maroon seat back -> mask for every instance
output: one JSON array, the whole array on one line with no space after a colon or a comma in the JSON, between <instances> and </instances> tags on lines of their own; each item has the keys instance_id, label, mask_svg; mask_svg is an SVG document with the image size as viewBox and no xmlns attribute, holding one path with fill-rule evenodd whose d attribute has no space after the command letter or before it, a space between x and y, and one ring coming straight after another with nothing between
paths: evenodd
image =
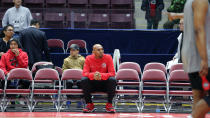
<instances>
[{"instance_id":1,"label":"maroon seat back","mask_svg":"<svg viewBox=\"0 0 210 118\"><path fill-rule=\"evenodd\" d=\"M144 71L152 69L157 69L163 71L166 75L166 69L165 65L161 63L153 62L154 63L149 63L145 65L144 70Z\"/></svg>"},{"instance_id":2,"label":"maroon seat back","mask_svg":"<svg viewBox=\"0 0 210 118\"><path fill-rule=\"evenodd\" d=\"M35 76L34 80L55 80L59 81L59 77L58 73L55 69L45 68L43 69L41 69L37 71Z\"/></svg>"},{"instance_id":3,"label":"maroon seat back","mask_svg":"<svg viewBox=\"0 0 210 118\"><path fill-rule=\"evenodd\" d=\"M140 81L139 76L137 71L132 69L122 69L118 71L116 75L116 79L119 80L129 80Z\"/></svg>"},{"instance_id":4,"label":"maroon seat back","mask_svg":"<svg viewBox=\"0 0 210 118\"><path fill-rule=\"evenodd\" d=\"M80 69L68 69L63 72L61 80L81 80L82 76L82 70Z\"/></svg>"},{"instance_id":5,"label":"maroon seat back","mask_svg":"<svg viewBox=\"0 0 210 118\"><path fill-rule=\"evenodd\" d=\"M119 65L119 70L124 69L133 69L137 71L139 75L140 74L142 73L141 70L140 65L138 63L132 62L124 62Z\"/></svg>"},{"instance_id":6,"label":"maroon seat back","mask_svg":"<svg viewBox=\"0 0 210 118\"><path fill-rule=\"evenodd\" d=\"M3 70L0 69L0 80L4 80L5 79L5 75Z\"/></svg>"},{"instance_id":7,"label":"maroon seat back","mask_svg":"<svg viewBox=\"0 0 210 118\"><path fill-rule=\"evenodd\" d=\"M170 75L169 82L174 82L178 81L181 82L179 81L189 82L189 78L187 73L184 72L184 70L175 70L171 72Z\"/></svg>"},{"instance_id":8,"label":"maroon seat back","mask_svg":"<svg viewBox=\"0 0 210 118\"><path fill-rule=\"evenodd\" d=\"M175 70L183 70L184 68L183 67L183 63L177 63L179 64L175 64L171 66L170 73L174 71Z\"/></svg>"},{"instance_id":9,"label":"maroon seat back","mask_svg":"<svg viewBox=\"0 0 210 118\"><path fill-rule=\"evenodd\" d=\"M7 79L7 80L22 79L31 81L32 79L32 75L30 70L23 68L14 68L16 69L12 69L9 73Z\"/></svg>"},{"instance_id":10,"label":"maroon seat back","mask_svg":"<svg viewBox=\"0 0 210 118\"><path fill-rule=\"evenodd\" d=\"M153 69L149 69L151 70L147 70L143 72L142 80L143 82L148 81L152 81L156 82L159 81L157 82L163 81L161 82L166 82L166 77L165 73L161 70Z\"/></svg>"}]
</instances>

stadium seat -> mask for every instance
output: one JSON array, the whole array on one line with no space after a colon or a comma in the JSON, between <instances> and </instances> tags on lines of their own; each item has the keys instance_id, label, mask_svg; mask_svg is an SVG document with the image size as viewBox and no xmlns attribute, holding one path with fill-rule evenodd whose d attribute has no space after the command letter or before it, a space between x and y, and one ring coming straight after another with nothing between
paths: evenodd
<instances>
[{"instance_id":1,"label":"stadium seat","mask_svg":"<svg viewBox=\"0 0 210 118\"><path fill-rule=\"evenodd\" d=\"M101 29L105 28L109 28L110 23L110 19L109 14L105 13L100 14L98 13L96 14L92 13L94 14L89 14L88 17L89 18L88 21L89 26L87 27L92 28L101 28Z\"/></svg>"},{"instance_id":2,"label":"stadium seat","mask_svg":"<svg viewBox=\"0 0 210 118\"><path fill-rule=\"evenodd\" d=\"M120 29L133 29L134 27L134 21L133 14L128 13L126 14L111 14L111 22L110 20L111 24L111 28Z\"/></svg>"},{"instance_id":3,"label":"stadium seat","mask_svg":"<svg viewBox=\"0 0 210 118\"><path fill-rule=\"evenodd\" d=\"M68 52L70 47L72 44L76 44L81 48L80 50L82 53L81 49L86 49L85 50L86 54L88 54L87 45L85 40L81 40L77 39L79 40L73 39L75 40L70 40L67 45L66 53L70 53Z\"/></svg>"},{"instance_id":4,"label":"stadium seat","mask_svg":"<svg viewBox=\"0 0 210 118\"><path fill-rule=\"evenodd\" d=\"M109 8L110 6L110 0L89 0L89 4L91 8L95 7L100 8Z\"/></svg>"},{"instance_id":5,"label":"stadium seat","mask_svg":"<svg viewBox=\"0 0 210 118\"><path fill-rule=\"evenodd\" d=\"M169 73L173 72L175 70L183 70L184 68L183 67L183 63L180 63L172 65L170 71L169 69Z\"/></svg>"},{"instance_id":6,"label":"stadium seat","mask_svg":"<svg viewBox=\"0 0 210 118\"><path fill-rule=\"evenodd\" d=\"M82 99L83 98L79 99L73 99L73 97L71 98L66 99L66 95L73 95L71 96L78 95L83 95L82 89L67 89L65 85L66 84L64 84L64 88L62 89L60 93L61 93L61 98L60 96L61 100L61 109L63 105L68 99L71 99L71 103L73 101L81 101ZM62 75L61 81L64 83L67 83L66 82L66 80L81 80L82 78L82 70L78 69L68 69L64 71Z\"/></svg>"},{"instance_id":7,"label":"stadium seat","mask_svg":"<svg viewBox=\"0 0 210 118\"><path fill-rule=\"evenodd\" d=\"M63 71L61 67L55 66L55 71L56 69L59 74L59 77L61 77L63 73Z\"/></svg>"},{"instance_id":8,"label":"stadium seat","mask_svg":"<svg viewBox=\"0 0 210 118\"><path fill-rule=\"evenodd\" d=\"M119 65L119 70L124 69L133 69L137 71L140 76L142 75L141 68L139 64L134 62L124 62Z\"/></svg>"},{"instance_id":9,"label":"stadium seat","mask_svg":"<svg viewBox=\"0 0 210 118\"><path fill-rule=\"evenodd\" d=\"M35 12L37 13L32 13L33 20L34 19L35 19L39 21L42 28L43 22L43 13L41 12Z\"/></svg>"},{"instance_id":10,"label":"stadium seat","mask_svg":"<svg viewBox=\"0 0 210 118\"><path fill-rule=\"evenodd\" d=\"M122 102L132 102L136 103L136 104L138 111L140 111L141 103L141 99L140 94L141 94L139 90L140 86L140 82L139 75L137 71L133 69L121 69L117 72L116 76L116 80L118 81L117 83L118 89L116 91L116 99L114 99L115 107L116 109L117 107L117 103ZM126 87L132 87L128 89L122 88L124 89L119 89L119 87L123 87L121 86ZM132 97L127 97L129 98L124 97L127 95L130 96L134 96ZM138 89L135 88L137 87Z\"/></svg>"},{"instance_id":11,"label":"stadium seat","mask_svg":"<svg viewBox=\"0 0 210 118\"><path fill-rule=\"evenodd\" d=\"M151 62L153 63L147 63L144 68L144 71L152 69L157 69L162 71L166 74L167 73L165 65L161 63L155 62Z\"/></svg>"},{"instance_id":12,"label":"stadium seat","mask_svg":"<svg viewBox=\"0 0 210 118\"><path fill-rule=\"evenodd\" d=\"M68 0L67 2L69 3L67 3L69 8L76 7L86 7L87 9L88 5L88 0Z\"/></svg>"},{"instance_id":13,"label":"stadium seat","mask_svg":"<svg viewBox=\"0 0 210 118\"><path fill-rule=\"evenodd\" d=\"M127 8L128 9L132 9L134 5L134 0L111 0L111 8L115 8L113 9L117 8L126 9Z\"/></svg>"},{"instance_id":14,"label":"stadium seat","mask_svg":"<svg viewBox=\"0 0 210 118\"><path fill-rule=\"evenodd\" d=\"M51 13L47 12L47 14L46 12L44 16L45 26L47 28L64 28L65 24L65 14L63 13Z\"/></svg>"},{"instance_id":15,"label":"stadium seat","mask_svg":"<svg viewBox=\"0 0 210 118\"><path fill-rule=\"evenodd\" d=\"M173 104L176 103L188 103L192 104L193 100L192 99L192 93L191 86L188 75L183 71L185 70L175 70L170 73L170 74L168 90L168 98L167 98L169 101L169 106L168 111L170 111L172 107ZM179 99L176 97L179 96ZM185 98L182 96L186 96ZM187 96L187 100L186 98Z\"/></svg>"},{"instance_id":16,"label":"stadium seat","mask_svg":"<svg viewBox=\"0 0 210 118\"><path fill-rule=\"evenodd\" d=\"M87 25L88 17L86 13L75 13L71 12L73 13L68 13L66 14L67 18L67 27L76 28L87 28Z\"/></svg>"},{"instance_id":17,"label":"stadium seat","mask_svg":"<svg viewBox=\"0 0 210 118\"><path fill-rule=\"evenodd\" d=\"M142 96L140 97L145 99L142 99L142 105L141 112L144 108L144 104L147 103L160 103L164 105L164 109L165 111L169 110L167 108L168 103L167 96L167 88L168 84L167 82L165 73L163 71L155 69L150 69L145 71L144 70L141 82L140 91L140 92Z\"/></svg>"},{"instance_id":18,"label":"stadium seat","mask_svg":"<svg viewBox=\"0 0 210 118\"><path fill-rule=\"evenodd\" d=\"M64 42L60 39L49 39L47 40L48 46L48 47L51 53L52 53L55 52L53 53L57 52L61 52L65 53L64 44ZM61 49L63 50L60 50Z\"/></svg>"},{"instance_id":19,"label":"stadium seat","mask_svg":"<svg viewBox=\"0 0 210 118\"><path fill-rule=\"evenodd\" d=\"M27 7L32 8L44 8L44 4L45 4L44 0L24 0L24 3Z\"/></svg>"},{"instance_id":20,"label":"stadium seat","mask_svg":"<svg viewBox=\"0 0 210 118\"><path fill-rule=\"evenodd\" d=\"M49 102L49 101L53 102L57 111L59 111L60 105L60 94L59 96L60 92L61 83L60 81L58 72L54 69L44 68L46 69L42 69L38 70L35 76L34 81L39 80L50 80L54 82L52 83L51 84L54 86L51 88L47 88L49 89L43 88L34 88L34 86L32 86L32 92L33 100L31 101L34 101L32 109L33 111L38 104L38 102ZM56 80L59 84L57 87L56 84ZM41 98L40 95L43 95ZM47 83L49 84L50 84L50 83ZM43 98L44 96L44 100Z\"/></svg>"},{"instance_id":21,"label":"stadium seat","mask_svg":"<svg viewBox=\"0 0 210 118\"><path fill-rule=\"evenodd\" d=\"M12 101L17 101L15 100L22 101L23 101L28 104L27 105L29 109L29 111L32 111L32 106L31 101L32 97L31 94L31 90L30 88L26 89L17 89L19 88L15 89L7 88L8 79L9 80L27 80L31 82L31 84L30 86L34 85L33 84L33 80L32 75L30 70L23 68L17 68L13 69L8 73L7 80L5 80L5 88L4 86L5 93L4 91L3 106L4 106L3 111L5 111L7 107L9 102ZM20 95L21 95L22 98L18 98L15 96ZM11 96L12 94L14 96ZM8 96L9 94L10 96Z\"/></svg>"},{"instance_id":22,"label":"stadium seat","mask_svg":"<svg viewBox=\"0 0 210 118\"><path fill-rule=\"evenodd\" d=\"M53 8L51 7L56 8L65 8L66 6L66 0L46 0L46 7L49 8Z\"/></svg>"},{"instance_id":23,"label":"stadium seat","mask_svg":"<svg viewBox=\"0 0 210 118\"><path fill-rule=\"evenodd\" d=\"M1 0L1 6L2 8L6 8L14 6L13 0Z\"/></svg>"}]
</instances>

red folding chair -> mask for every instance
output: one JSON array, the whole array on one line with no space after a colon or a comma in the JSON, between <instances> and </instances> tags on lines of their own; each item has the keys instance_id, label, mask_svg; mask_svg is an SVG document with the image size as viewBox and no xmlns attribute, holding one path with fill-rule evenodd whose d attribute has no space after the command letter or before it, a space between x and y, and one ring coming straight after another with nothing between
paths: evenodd
<instances>
[{"instance_id":1,"label":"red folding chair","mask_svg":"<svg viewBox=\"0 0 210 118\"><path fill-rule=\"evenodd\" d=\"M86 53L87 54L88 54L87 45L85 40L83 40L77 39L79 40L75 39L74 40L70 40L67 45L66 54L70 48L70 47L72 44L76 44L81 48L85 49Z\"/></svg>"},{"instance_id":2,"label":"red folding chair","mask_svg":"<svg viewBox=\"0 0 210 118\"><path fill-rule=\"evenodd\" d=\"M170 103L168 109L169 113L171 109L173 104L176 103L187 103L192 105L193 100L192 97L192 93L190 81L188 76L187 73L184 72L184 70L175 70L170 73L170 74L168 90L168 101L169 99L168 103Z\"/></svg>"},{"instance_id":3,"label":"red folding chair","mask_svg":"<svg viewBox=\"0 0 210 118\"><path fill-rule=\"evenodd\" d=\"M46 89L42 88L38 89L39 88L34 88L34 84L32 87L33 105L32 110L34 110L37 105L38 102L53 102L55 106L57 111L59 111L60 105L60 92L61 84L58 73L57 71L53 69L45 68L46 69L42 69L38 70L35 76L34 81L39 80L49 80L53 81L52 83L48 83L48 84L52 84L54 86L51 88ZM40 95L43 95L44 99L40 98ZM59 84L57 87L56 82L56 80Z\"/></svg>"},{"instance_id":4,"label":"red folding chair","mask_svg":"<svg viewBox=\"0 0 210 118\"><path fill-rule=\"evenodd\" d=\"M119 65L119 70L124 69L133 69L137 71L139 75L142 75L141 68L139 64L134 62L124 62Z\"/></svg>"},{"instance_id":5,"label":"red folding chair","mask_svg":"<svg viewBox=\"0 0 210 118\"><path fill-rule=\"evenodd\" d=\"M140 111L141 103L141 98L140 94L141 94L139 90L140 86L140 82L139 75L137 71L132 69L121 69L117 72L116 76L117 82L118 80L117 86L118 84L118 89L116 91L116 95L117 95L115 100L114 101L116 109L117 107L117 103L120 102L132 102L136 103L136 104L138 111ZM122 88L124 89L119 89L119 87L120 87L122 86L127 87L125 86L131 87L133 88L126 89ZM128 96L133 96L135 97L131 97L134 99L124 97L127 95ZM137 87L138 89L135 88Z\"/></svg>"},{"instance_id":6,"label":"red folding chair","mask_svg":"<svg viewBox=\"0 0 210 118\"><path fill-rule=\"evenodd\" d=\"M48 46L49 49L50 47L50 50L55 48L59 48L63 50L63 54L64 52L65 54L64 43L61 39L49 39L47 40Z\"/></svg>"},{"instance_id":7,"label":"red folding chair","mask_svg":"<svg viewBox=\"0 0 210 118\"><path fill-rule=\"evenodd\" d=\"M155 62L151 62L153 63L147 63L144 68L144 71L152 69L157 69L162 71L166 74L167 73L165 65L161 63Z\"/></svg>"},{"instance_id":8,"label":"red folding chair","mask_svg":"<svg viewBox=\"0 0 210 118\"><path fill-rule=\"evenodd\" d=\"M67 89L65 85L66 81L69 80L81 80L82 76L82 70L78 69L68 69L63 72L61 80L64 84L64 88L62 89L60 93L61 97L60 96L61 100L61 108L60 106L61 110L63 105L68 99L65 98L67 98L66 95L74 95L72 96L77 95L83 95L82 89ZM82 101L82 98L78 100L79 99L73 99L72 97L71 101Z\"/></svg>"},{"instance_id":9,"label":"red folding chair","mask_svg":"<svg viewBox=\"0 0 210 118\"><path fill-rule=\"evenodd\" d=\"M6 80L5 81L4 95L3 102L4 102L3 105L3 110L5 111L10 101L23 101L27 103L30 113L32 110L32 106L31 99L32 101L32 96L31 92L32 94L30 87L27 89L22 89L16 88L18 89L11 89L6 87L8 87L7 84L9 80L27 80L29 81L31 85L30 86L34 85L33 84L33 80L32 75L30 70L23 68L14 68L16 69L12 69L9 73ZM22 98L16 98L16 96L12 96L8 97L8 95L22 95Z\"/></svg>"},{"instance_id":10,"label":"red folding chair","mask_svg":"<svg viewBox=\"0 0 210 118\"><path fill-rule=\"evenodd\" d=\"M142 105L141 112L144 108L144 104L147 103L162 103L164 106L164 110L167 111L168 100L167 99L167 88L168 84L167 82L165 73L163 71L155 69L150 69L145 71L144 70L141 82L140 90L141 94L142 101ZM153 96L155 98L150 98Z\"/></svg>"},{"instance_id":11,"label":"red folding chair","mask_svg":"<svg viewBox=\"0 0 210 118\"><path fill-rule=\"evenodd\" d=\"M180 63L172 65L170 70L169 73L173 72L175 70L183 70L184 68L183 67L183 63Z\"/></svg>"},{"instance_id":12,"label":"red folding chair","mask_svg":"<svg viewBox=\"0 0 210 118\"><path fill-rule=\"evenodd\" d=\"M3 84L1 89L0 87L0 105L2 112L3 110L3 104L2 106L3 102L3 97L4 91ZM0 82L5 80L5 76L4 71L0 69Z\"/></svg>"}]
</instances>

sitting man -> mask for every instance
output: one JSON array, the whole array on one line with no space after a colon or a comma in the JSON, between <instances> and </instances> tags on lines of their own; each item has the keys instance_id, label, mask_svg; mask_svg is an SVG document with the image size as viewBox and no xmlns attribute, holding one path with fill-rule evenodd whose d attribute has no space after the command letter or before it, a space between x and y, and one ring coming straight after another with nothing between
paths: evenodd
<instances>
[{"instance_id":1,"label":"sitting man","mask_svg":"<svg viewBox=\"0 0 210 118\"><path fill-rule=\"evenodd\" d=\"M108 102L106 105L106 111L109 112L113 113L116 111L115 110L112 105L112 101L115 95L116 83L116 79L114 78L115 74L114 66L112 58L110 55L104 54L104 50L102 46L99 44L95 44L93 47L93 54L86 57L85 63L83 71L83 77L81 82L81 86L83 90L84 97L86 104L87 104L85 109L83 109L83 112L86 113L92 112L96 109L94 109L94 105L92 102L91 97L91 93L94 92L106 92L108 95Z\"/></svg>"},{"instance_id":2,"label":"sitting man","mask_svg":"<svg viewBox=\"0 0 210 118\"><path fill-rule=\"evenodd\" d=\"M70 47L70 56L64 59L64 63L62 67L63 71L65 71L67 69L80 69L82 70L84 65L85 59L84 57L79 54L79 46L76 44L72 44ZM66 82L67 89L71 89L73 85L73 81L69 80ZM78 79L77 84L78 88L80 88L80 82Z\"/></svg>"},{"instance_id":3,"label":"sitting man","mask_svg":"<svg viewBox=\"0 0 210 118\"><path fill-rule=\"evenodd\" d=\"M0 70L1 68L4 72L6 76L10 71L11 70L17 68L27 68L28 66L28 56L26 52L22 51L22 47L18 39L11 39L9 42L10 48L6 53L2 55L0 63ZM29 85L29 81L25 80L21 80L23 81L19 81L19 85L18 87L21 88L28 88L30 84ZM9 88L11 86L10 83L11 83L9 80L8 84ZM16 87L18 86L17 85L13 85L12 88Z\"/></svg>"}]
</instances>

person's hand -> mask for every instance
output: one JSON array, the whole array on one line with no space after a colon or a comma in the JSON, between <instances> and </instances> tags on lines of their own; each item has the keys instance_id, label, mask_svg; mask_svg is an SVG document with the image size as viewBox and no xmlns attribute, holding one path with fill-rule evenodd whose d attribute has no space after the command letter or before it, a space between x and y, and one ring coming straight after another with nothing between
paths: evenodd
<instances>
[{"instance_id":1,"label":"person's hand","mask_svg":"<svg viewBox=\"0 0 210 118\"><path fill-rule=\"evenodd\" d=\"M94 73L94 80L101 80L101 75L98 71Z\"/></svg>"},{"instance_id":2,"label":"person's hand","mask_svg":"<svg viewBox=\"0 0 210 118\"><path fill-rule=\"evenodd\" d=\"M5 52L0 52L0 56L2 56L4 53Z\"/></svg>"},{"instance_id":3,"label":"person's hand","mask_svg":"<svg viewBox=\"0 0 210 118\"><path fill-rule=\"evenodd\" d=\"M16 56L20 55L19 54L19 50L17 49L14 49L10 50L14 53L15 53Z\"/></svg>"},{"instance_id":4,"label":"person's hand","mask_svg":"<svg viewBox=\"0 0 210 118\"><path fill-rule=\"evenodd\" d=\"M167 12L168 17L169 21L171 21L175 19L176 15L176 13L173 13L169 12L171 13Z\"/></svg>"},{"instance_id":5,"label":"person's hand","mask_svg":"<svg viewBox=\"0 0 210 118\"><path fill-rule=\"evenodd\" d=\"M207 60L205 61L206 60L201 60L200 71L199 73L201 77L205 76L205 78L208 74L208 61Z\"/></svg>"}]
</instances>

